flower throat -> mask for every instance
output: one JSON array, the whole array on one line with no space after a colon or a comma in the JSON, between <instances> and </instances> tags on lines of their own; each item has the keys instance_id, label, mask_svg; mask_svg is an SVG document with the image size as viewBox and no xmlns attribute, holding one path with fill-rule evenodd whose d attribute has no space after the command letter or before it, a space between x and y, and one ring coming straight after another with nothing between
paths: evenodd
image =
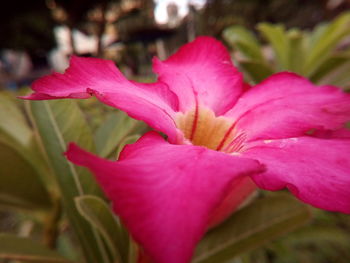
<instances>
[{"instance_id":1,"label":"flower throat","mask_svg":"<svg viewBox=\"0 0 350 263\"><path fill-rule=\"evenodd\" d=\"M203 146L210 149L230 153L239 152L243 147L243 143L245 139L245 135L242 133L239 134L236 129L233 121L223 116L216 117L213 111L204 107L196 107L196 108L185 113L179 113L176 120L176 125L184 134L185 138L189 140L194 145Z\"/></svg>"}]
</instances>

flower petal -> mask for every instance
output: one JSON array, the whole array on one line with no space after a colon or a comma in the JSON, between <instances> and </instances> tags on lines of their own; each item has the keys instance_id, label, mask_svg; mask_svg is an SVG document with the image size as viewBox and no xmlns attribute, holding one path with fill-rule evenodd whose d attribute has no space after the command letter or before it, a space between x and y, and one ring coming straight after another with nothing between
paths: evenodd
<instances>
[{"instance_id":1,"label":"flower petal","mask_svg":"<svg viewBox=\"0 0 350 263\"><path fill-rule=\"evenodd\" d=\"M265 164L267 168L266 172L252 177L258 186L264 189L271 190L278 190L286 187L301 200L314 206L322 209L346 213L350 213L350 139L323 139L311 137L295 138L254 142L255 146L252 147L245 152L243 156L254 158Z\"/></svg>"},{"instance_id":2,"label":"flower petal","mask_svg":"<svg viewBox=\"0 0 350 263\"><path fill-rule=\"evenodd\" d=\"M285 72L273 75L260 84L247 91L238 101L234 108L225 115L237 120L237 127L246 133L248 140L263 139L272 139L302 136L311 129L336 129L341 127L346 121L350 120L350 95L342 91L338 88L330 86L315 86L306 79L295 74Z\"/></svg>"},{"instance_id":3,"label":"flower petal","mask_svg":"<svg viewBox=\"0 0 350 263\"><path fill-rule=\"evenodd\" d=\"M229 54L225 47L218 41L210 37L199 37L190 43L183 46L173 55L163 62L155 58L153 67L155 72L159 75L160 81L167 83L171 90L175 92L179 98L180 104L180 110L184 112L192 108L196 105L196 101L203 106L210 108L218 115L221 115L232 107L241 93L243 88L242 76L233 65Z\"/></svg>"},{"instance_id":4,"label":"flower petal","mask_svg":"<svg viewBox=\"0 0 350 263\"><path fill-rule=\"evenodd\" d=\"M55 73L35 81L31 88L36 92L24 98L38 100L64 98L88 98L93 94L104 103L111 106L122 110L126 112L135 119L143 120L152 127L167 134L171 141L176 141L178 130L177 132L173 118L175 112L178 108L178 100L175 94L169 90L165 84L161 83L144 84L128 81L115 66L112 61L93 58L82 58L73 56L70 62L70 66L64 74Z\"/></svg>"},{"instance_id":5,"label":"flower petal","mask_svg":"<svg viewBox=\"0 0 350 263\"><path fill-rule=\"evenodd\" d=\"M262 167L257 161L228 155L201 147L188 145L174 145L167 142L158 134L151 132L142 137L137 143L127 146L121 155L119 161L115 162L104 160L82 150L71 144L66 154L69 160L78 165L85 166L92 170L107 195L113 203L114 210L120 217L136 241L141 244L147 254L152 258L155 263L185 263L189 262L195 246L206 230L211 213L228 192L231 181L242 176L262 171Z\"/></svg>"},{"instance_id":6,"label":"flower petal","mask_svg":"<svg viewBox=\"0 0 350 263\"><path fill-rule=\"evenodd\" d=\"M256 193L257 187L250 177L243 177L237 179L233 181L230 187L230 191L225 197L218 207L213 212L209 222L209 228L214 227L222 222L228 218L229 216L243 205Z\"/></svg>"}]
</instances>

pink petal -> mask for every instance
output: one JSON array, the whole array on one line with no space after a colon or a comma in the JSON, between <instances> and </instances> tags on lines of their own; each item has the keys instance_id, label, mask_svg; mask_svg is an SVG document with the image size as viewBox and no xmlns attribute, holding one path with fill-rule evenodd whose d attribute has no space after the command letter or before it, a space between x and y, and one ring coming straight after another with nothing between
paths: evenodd
<instances>
[{"instance_id":1,"label":"pink petal","mask_svg":"<svg viewBox=\"0 0 350 263\"><path fill-rule=\"evenodd\" d=\"M74 145L70 145L67 155L68 159L78 165L85 166L92 170L108 197L112 200L114 210L120 217L134 238L144 249L146 254L150 256L155 263L185 263L189 262L196 244L200 239L206 230L210 215L230 189L231 181L242 176L262 171L262 167L257 161L228 155L201 147L186 145L174 145L167 142L159 135L153 132L145 135L137 143L127 146L119 161L115 162L102 159L82 150Z\"/></svg>"},{"instance_id":2,"label":"pink petal","mask_svg":"<svg viewBox=\"0 0 350 263\"><path fill-rule=\"evenodd\" d=\"M258 186L264 189L271 190L279 190L286 187L301 200L314 206L322 209L346 213L350 213L350 140L346 139L322 139L310 137L302 137L298 138L294 138L254 142L255 146L253 146L244 153L245 157L255 158L268 167L266 172L252 177Z\"/></svg>"},{"instance_id":3,"label":"pink petal","mask_svg":"<svg viewBox=\"0 0 350 263\"><path fill-rule=\"evenodd\" d=\"M112 61L93 58L89 58L71 57L70 66L64 74L55 73L35 81L31 88L36 92L24 98L38 100L64 98L88 98L92 95L96 95L96 97L104 103L127 112L131 116L136 119L142 120L154 128L167 134L171 141L176 141L178 130L177 132L173 118L175 112L178 108L178 100L175 94L169 90L165 84L160 83L144 84L128 81L115 66Z\"/></svg>"},{"instance_id":4,"label":"pink petal","mask_svg":"<svg viewBox=\"0 0 350 263\"><path fill-rule=\"evenodd\" d=\"M256 192L257 188L256 184L252 180L250 177L243 177L237 179L233 181L230 187L230 191L225 197L218 207L213 212L209 222L209 228L214 227L219 224L225 220L234 212L238 209Z\"/></svg>"},{"instance_id":5,"label":"pink petal","mask_svg":"<svg viewBox=\"0 0 350 263\"><path fill-rule=\"evenodd\" d=\"M273 75L260 84L247 91L238 101L234 108L225 115L237 120L237 126L246 133L248 140L285 138L301 136L311 129L336 129L341 127L344 123L350 119L350 95L342 91L338 88L330 86L323 86L317 87L304 78L291 73L284 72Z\"/></svg>"},{"instance_id":6,"label":"pink petal","mask_svg":"<svg viewBox=\"0 0 350 263\"><path fill-rule=\"evenodd\" d=\"M164 61L154 59L154 70L159 76L160 81L167 83L171 90L175 92L179 98L181 111L185 111L194 107L197 102L212 109L217 115L221 115L232 107L241 93L243 88L242 76L233 65L229 54L225 47L218 41L210 37L199 37L192 42L181 47L179 51Z\"/></svg>"}]
</instances>

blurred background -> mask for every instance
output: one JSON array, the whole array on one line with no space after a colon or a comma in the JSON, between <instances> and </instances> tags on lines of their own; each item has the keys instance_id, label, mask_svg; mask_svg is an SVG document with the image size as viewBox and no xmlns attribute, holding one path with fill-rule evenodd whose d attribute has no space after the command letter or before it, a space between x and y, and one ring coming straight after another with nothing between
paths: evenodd
<instances>
[{"instance_id":1,"label":"blurred background","mask_svg":"<svg viewBox=\"0 0 350 263\"><path fill-rule=\"evenodd\" d=\"M232 45L232 50L238 49L234 43L229 43L230 39L223 36L223 31L233 25L239 25L252 32L265 47L269 39L264 38L264 33L258 31L257 24L264 22L281 24L287 29L296 28L300 30L312 31L317 25L332 20L350 7L350 2L345 0L177 0L85 0L38 0L34 1L11 1L0 12L0 89L17 89L23 85L28 85L33 80L53 70L63 72L67 66L70 55L92 56L114 60L128 77L150 77L151 73L150 66L151 57L155 55L164 59L181 45L192 40L199 35L211 35L225 41ZM342 49L348 46L349 38L344 38L342 44L338 43ZM271 60L270 52L265 48L264 53Z\"/></svg>"},{"instance_id":2,"label":"blurred background","mask_svg":"<svg viewBox=\"0 0 350 263\"><path fill-rule=\"evenodd\" d=\"M151 71L151 60L154 55L164 60L182 45L200 35L211 35L222 41L230 50L234 63L244 74L246 82L253 84L278 71L290 70L307 77L317 84L334 84L347 91L350 87L350 0L141 0L47 0L25 1L10 0L0 10L0 226L0 262L16 262L34 251L47 257L47 261L36 261L29 257L25 262L65 262L61 256L70 262L81 262L83 252L76 249L80 237L73 236L68 218L75 210L62 210L59 200L71 190L63 188L56 176L63 173L52 161L58 151L48 148L45 140L54 140L45 126L49 124L41 115L48 109L38 104L24 103L14 97L28 92L31 81L54 71L64 72L72 55L98 57L113 60L128 78L146 82L154 81L156 77ZM348 215L327 212L312 208L297 204L285 197L261 191L255 197L260 203L256 205L261 213L257 218L255 209L245 208L229 222L239 227L244 224L251 241L239 245L239 252L232 253L230 260L213 262L252 263L350 263L350 219ZM71 101L49 102L53 114L62 130L62 136L67 142L81 140L81 145L95 145L90 149L103 157L114 159L125 144L134 142L147 128L143 123L131 119L119 111L103 106L93 99L76 102ZM91 193L101 196L99 191L89 184ZM80 209L79 213L91 223L92 219ZM280 223L273 226L268 225L274 220ZM48 248L57 250L58 254L52 254ZM66 208L73 204L63 200ZM16 254L23 257L8 257Z\"/></svg>"}]
</instances>

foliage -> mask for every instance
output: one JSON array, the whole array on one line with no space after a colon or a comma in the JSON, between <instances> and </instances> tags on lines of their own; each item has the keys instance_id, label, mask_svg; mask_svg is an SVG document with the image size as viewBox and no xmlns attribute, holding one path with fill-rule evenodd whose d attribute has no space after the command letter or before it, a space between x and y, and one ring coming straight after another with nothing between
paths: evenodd
<instances>
[{"instance_id":1,"label":"foliage","mask_svg":"<svg viewBox=\"0 0 350 263\"><path fill-rule=\"evenodd\" d=\"M297 227L302 225L310 220L310 213L307 207L300 203L290 196L282 194L268 197L258 200L247 207L237 212L228 220L208 233L198 246L197 251L197 255L193 262L198 263L225 262L246 251L248 251L278 236L289 232ZM261 216L257 218L258 213Z\"/></svg>"},{"instance_id":2,"label":"foliage","mask_svg":"<svg viewBox=\"0 0 350 263\"><path fill-rule=\"evenodd\" d=\"M6 162L1 165L0 174L0 185L5 189L0 196L0 210L18 217L18 231L29 221L32 225L26 237L19 237L14 233L0 235L0 243L8 244L0 248L0 259L19 259L34 262L110 262L129 263L136 262L138 250L119 220L112 212L109 204L87 170L72 166L62 155L69 141L74 141L102 156L115 159L125 143L133 143L145 129L145 125L128 117L123 113L100 106L97 110L94 101L85 100L78 104L74 101L44 101L24 102L11 99L11 94L0 92L0 110L2 121L0 127L0 145L8 148L1 148L1 156ZM224 224L217 228L211 230L198 247L197 255L193 262L217 262L216 255L223 259L235 258L241 250L247 251L305 224L310 218L309 209L292 197L282 194L270 197L261 198L234 215ZM256 211L266 216L256 219ZM99 119L93 123L86 120ZM216 251L213 256L210 251ZM229 246L222 246L225 242ZM212 250L207 250L208 245Z\"/></svg>"},{"instance_id":3,"label":"foliage","mask_svg":"<svg viewBox=\"0 0 350 263\"><path fill-rule=\"evenodd\" d=\"M326 212L314 209L314 216L313 225L301 228L294 232L280 239L265 245L249 253L246 253L240 257L242 262L257 263L273 262L280 263L292 263L296 262L305 263L311 262L324 263L330 262L345 263L349 262L350 254L350 246L349 223L348 216L340 214Z\"/></svg>"},{"instance_id":4,"label":"foliage","mask_svg":"<svg viewBox=\"0 0 350 263\"><path fill-rule=\"evenodd\" d=\"M13 94L2 92L0 96L0 113L2 120L0 127L0 152L2 163L0 167L0 209L6 213L15 214L19 221L19 231L21 227L23 214L35 225L29 231L32 238L41 240L42 244L34 245L39 249L33 249L31 254L26 250L17 249L15 244L25 244L30 239L21 239L5 235L0 237L0 243L9 242L8 246L1 246L0 258L13 259L24 259L38 256L38 260L33 262L66 262L62 260L45 258L46 251L50 252L49 248L59 248L63 246L80 246L82 252L78 259L80 261L84 258L86 262L114 262L116 256L106 238L90 220L86 218L86 210L76 206L75 197L92 196L97 199L102 210L95 206L91 209L97 209L99 218L107 218L108 226L119 226L117 230L127 237L126 233L116 218L112 216L108 205L95 181L87 171L74 166L67 162L62 154L65 150L68 142L74 141L92 150L97 149L105 156L115 156L126 141L130 142L130 136L136 139L136 134L144 129L144 124L126 117L124 113L103 109L96 112L89 101L79 103L85 105L86 113L82 113L77 103L73 101L57 102L59 101L25 103L14 99ZM100 120L101 126L94 137L90 125L85 118L90 115ZM62 229L67 223L69 219L69 232L74 232L78 241L64 241L69 235ZM73 258L70 254L71 249L64 249L66 258ZM110 112L110 117L104 118L104 112ZM114 132L119 134L116 140Z\"/></svg>"},{"instance_id":5,"label":"foliage","mask_svg":"<svg viewBox=\"0 0 350 263\"><path fill-rule=\"evenodd\" d=\"M223 37L235 51L235 57L239 63L239 67L245 72L248 79L256 83L273 73L285 70L293 71L307 77L312 81L319 84L331 84L344 87L349 87L350 77L348 73L350 69L350 47L342 41L350 36L350 13L344 13L332 22L327 24L320 24L312 32L304 31L294 28L288 30L282 25L277 24L261 23L257 26L258 31L263 38L267 41L267 45L263 45L253 33L241 26L232 26L224 30Z\"/></svg>"},{"instance_id":6,"label":"foliage","mask_svg":"<svg viewBox=\"0 0 350 263\"><path fill-rule=\"evenodd\" d=\"M332 19L344 10L349 8L349 1L337 1L337 8L329 8L329 3L336 1L320 0L310 0L306 1L302 0L227 0L208 0L203 15L200 15L200 20L201 34L219 35L222 30L231 25L240 25L252 30L257 23L265 22L274 23L281 23L288 27L307 28L311 28L321 22Z\"/></svg>"}]
</instances>

